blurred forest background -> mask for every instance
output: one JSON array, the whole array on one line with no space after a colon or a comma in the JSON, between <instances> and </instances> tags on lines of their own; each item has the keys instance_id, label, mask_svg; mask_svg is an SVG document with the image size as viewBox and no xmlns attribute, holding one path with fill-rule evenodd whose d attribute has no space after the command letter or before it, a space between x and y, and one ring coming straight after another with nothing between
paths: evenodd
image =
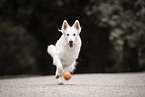
<instances>
[{"instance_id":1,"label":"blurred forest background","mask_svg":"<svg viewBox=\"0 0 145 97\"><path fill-rule=\"evenodd\" d=\"M61 28L62 22L66 19L71 26L77 18L79 20L82 27L81 37L83 42L78 62L77 68L75 73L88 73L103 72L101 73L110 72L134 72L145 71L145 0L0 0L0 75L6 75L29 74L55 74L55 66L52 65L52 58L48 55L47 50L47 46L51 44L55 44L57 40L61 35L57 28Z\"/></svg>"}]
</instances>

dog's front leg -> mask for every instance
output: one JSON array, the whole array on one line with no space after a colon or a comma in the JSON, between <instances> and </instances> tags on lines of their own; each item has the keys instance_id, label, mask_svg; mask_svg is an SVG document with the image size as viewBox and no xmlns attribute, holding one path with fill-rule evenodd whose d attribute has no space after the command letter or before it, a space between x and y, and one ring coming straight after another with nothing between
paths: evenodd
<instances>
[{"instance_id":1,"label":"dog's front leg","mask_svg":"<svg viewBox=\"0 0 145 97\"><path fill-rule=\"evenodd\" d=\"M62 76L64 72L63 71L63 67L61 63L61 61L59 57L60 56L55 55L57 56L54 56L54 63L56 66L56 74L55 78L57 79L61 77L62 77Z\"/></svg>"},{"instance_id":2,"label":"dog's front leg","mask_svg":"<svg viewBox=\"0 0 145 97\"><path fill-rule=\"evenodd\" d=\"M76 62L75 60L72 64L68 65L67 65L63 68L64 72L69 72L73 73L73 72L75 69Z\"/></svg>"}]
</instances>

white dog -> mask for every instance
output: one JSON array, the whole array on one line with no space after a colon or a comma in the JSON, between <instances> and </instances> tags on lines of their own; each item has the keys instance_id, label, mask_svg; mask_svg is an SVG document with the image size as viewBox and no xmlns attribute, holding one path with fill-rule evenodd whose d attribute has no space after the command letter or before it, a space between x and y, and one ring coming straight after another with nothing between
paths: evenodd
<instances>
[{"instance_id":1,"label":"white dog","mask_svg":"<svg viewBox=\"0 0 145 97\"><path fill-rule=\"evenodd\" d=\"M57 42L55 46L53 45L48 46L48 50L47 48L48 53L52 56L53 60L53 64L57 67L56 71L56 75L55 78L58 79L59 84L62 84L62 76L64 72L73 72L75 68L76 63L76 59L78 58L81 46L81 40L79 35L81 31L81 29L79 21L77 19L75 22L73 25L74 26L69 26L69 25L66 20L64 20L61 30L58 31L62 32L62 36L60 38Z\"/></svg>"}]
</instances>

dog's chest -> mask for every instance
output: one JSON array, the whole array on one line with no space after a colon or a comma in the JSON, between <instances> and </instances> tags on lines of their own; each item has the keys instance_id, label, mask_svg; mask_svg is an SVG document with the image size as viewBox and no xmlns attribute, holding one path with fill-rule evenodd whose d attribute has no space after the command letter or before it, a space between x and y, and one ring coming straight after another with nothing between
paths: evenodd
<instances>
[{"instance_id":1,"label":"dog's chest","mask_svg":"<svg viewBox=\"0 0 145 97\"><path fill-rule=\"evenodd\" d=\"M62 58L71 59L75 59L76 53L76 52L75 48L66 48L62 49L62 50L60 54L61 59Z\"/></svg>"},{"instance_id":2,"label":"dog's chest","mask_svg":"<svg viewBox=\"0 0 145 97\"><path fill-rule=\"evenodd\" d=\"M60 53L59 51L59 56L62 61L63 64L69 64L73 62L73 61L77 59L78 56L77 51L78 48L74 47L70 48L71 47L63 47L63 49L61 49Z\"/></svg>"}]
</instances>

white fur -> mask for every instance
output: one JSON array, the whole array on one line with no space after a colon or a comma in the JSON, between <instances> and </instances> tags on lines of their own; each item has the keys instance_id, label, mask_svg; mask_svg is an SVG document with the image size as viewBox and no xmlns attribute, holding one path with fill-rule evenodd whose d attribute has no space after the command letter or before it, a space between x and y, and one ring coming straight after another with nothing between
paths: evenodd
<instances>
[{"instance_id":1,"label":"white fur","mask_svg":"<svg viewBox=\"0 0 145 97\"><path fill-rule=\"evenodd\" d=\"M50 55L52 56L53 60L53 64L57 67L56 72L56 78L58 79L59 83L62 83L62 79L61 79L64 72L73 72L75 68L76 63L76 59L78 58L81 46L81 40L79 35L81 31L81 28L78 20L77 19L71 28L65 19L62 26L62 29L58 31L62 32L62 35L58 41L57 41L55 46L53 45L49 45L47 50ZM69 42L72 41L72 44Z\"/></svg>"}]
</instances>

